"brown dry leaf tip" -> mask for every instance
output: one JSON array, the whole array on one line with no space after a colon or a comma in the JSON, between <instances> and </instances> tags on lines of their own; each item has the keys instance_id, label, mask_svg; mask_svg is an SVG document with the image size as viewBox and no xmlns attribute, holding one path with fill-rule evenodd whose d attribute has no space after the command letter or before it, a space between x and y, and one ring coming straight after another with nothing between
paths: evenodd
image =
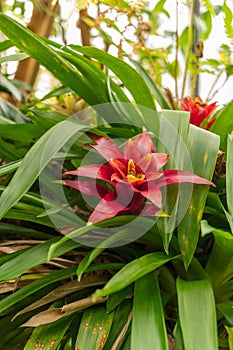
<instances>
[{"instance_id":1,"label":"brown dry leaf tip","mask_svg":"<svg viewBox=\"0 0 233 350\"><path fill-rule=\"evenodd\" d=\"M21 325L20 327L36 327L41 325L50 323L55 321L63 317L64 313L61 309L49 309L44 311L43 311L30 318L27 322Z\"/></svg>"}]
</instances>

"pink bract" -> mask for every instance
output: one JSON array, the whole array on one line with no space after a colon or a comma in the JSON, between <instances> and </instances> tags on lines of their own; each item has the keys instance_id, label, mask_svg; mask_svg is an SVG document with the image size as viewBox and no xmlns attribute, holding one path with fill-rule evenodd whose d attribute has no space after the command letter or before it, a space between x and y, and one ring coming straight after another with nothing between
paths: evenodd
<instances>
[{"instance_id":1,"label":"pink bract","mask_svg":"<svg viewBox=\"0 0 233 350\"><path fill-rule=\"evenodd\" d=\"M183 111L189 111L190 113L190 123L208 130L212 126L216 119L215 118L211 120L210 119L211 116L216 108L216 102L209 104L204 103L200 97L193 99L191 97L187 97L183 99L181 103L181 107Z\"/></svg>"},{"instance_id":2,"label":"pink bract","mask_svg":"<svg viewBox=\"0 0 233 350\"><path fill-rule=\"evenodd\" d=\"M162 168L168 161L168 154L154 152L154 146L149 132L144 132L133 139L128 139L123 152L120 149L111 139L101 136L90 134L88 135L96 144L90 144L105 160L105 164L97 164L82 166L73 171L64 172L64 176L71 175L98 180L102 180L111 185L112 189L104 185L93 182L81 180L64 180L66 186L74 188L87 195L94 196L101 199L90 216L88 223L93 223L122 214L153 216L162 209L162 194L160 188L170 184L186 182L198 184L214 185L211 181L200 177L192 173L180 170L162 170Z\"/></svg>"}]
</instances>

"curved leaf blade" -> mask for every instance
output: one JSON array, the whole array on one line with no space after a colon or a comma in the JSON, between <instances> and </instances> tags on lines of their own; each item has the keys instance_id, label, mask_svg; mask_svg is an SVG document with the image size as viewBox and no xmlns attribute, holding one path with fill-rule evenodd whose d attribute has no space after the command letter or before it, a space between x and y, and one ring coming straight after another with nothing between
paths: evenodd
<instances>
[{"instance_id":1,"label":"curved leaf blade","mask_svg":"<svg viewBox=\"0 0 233 350\"><path fill-rule=\"evenodd\" d=\"M185 349L193 350L200 349L205 349L218 350L217 326L215 304L213 291L210 283L207 279L195 281L185 281L179 278L178 277L177 282L178 303L179 309L179 316Z\"/></svg>"},{"instance_id":2,"label":"curved leaf blade","mask_svg":"<svg viewBox=\"0 0 233 350\"><path fill-rule=\"evenodd\" d=\"M131 93L134 98L136 103L138 104L155 110L155 105L152 97L151 92L144 80L133 68L123 61L97 48L91 47L84 47L76 45L70 45L71 48L86 55L98 60L98 61L102 63L116 74L116 75L123 83Z\"/></svg>"},{"instance_id":3,"label":"curved leaf blade","mask_svg":"<svg viewBox=\"0 0 233 350\"><path fill-rule=\"evenodd\" d=\"M181 251L183 255L184 263L186 268L189 266L196 248L199 236L200 222L201 221L206 199L209 191L209 186L205 185L194 185L192 191L192 195L190 203L185 215L178 227L178 240ZM218 136L203 129L190 125L190 129L188 143L190 157L192 161L193 173L206 179L211 180L214 172L219 146L219 138Z\"/></svg>"},{"instance_id":4,"label":"curved leaf blade","mask_svg":"<svg viewBox=\"0 0 233 350\"><path fill-rule=\"evenodd\" d=\"M4 264L0 266L0 281L5 281L14 279L22 274L29 269L40 264L47 262L47 258L49 249L52 243L57 242L59 238L56 237L43 243L37 245L31 248L25 250L20 254L15 257ZM66 242L60 247L56 251L50 258L52 259L65 253L81 245L80 244L71 240Z\"/></svg>"},{"instance_id":5,"label":"curved leaf blade","mask_svg":"<svg viewBox=\"0 0 233 350\"><path fill-rule=\"evenodd\" d=\"M218 286L229 280L233 275L233 236L228 232L221 230L217 230L213 229L214 245L206 265L206 270L214 287Z\"/></svg>"},{"instance_id":6,"label":"curved leaf blade","mask_svg":"<svg viewBox=\"0 0 233 350\"><path fill-rule=\"evenodd\" d=\"M94 88L90 88L88 81L75 70L70 63L69 63L64 59L54 50L44 43L45 42L32 32L11 18L1 13L0 14L0 28L5 35L9 38L14 45L27 54L35 59L46 68L65 85L71 88L91 105L101 103L107 102L107 99L103 100L99 98L98 93Z\"/></svg>"},{"instance_id":7,"label":"curved leaf blade","mask_svg":"<svg viewBox=\"0 0 233 350\"><path fill-rule=\"evenodd\" d=\"M123 289L140 278L151 272L155 270L159 267L172 260L181 257L179 256L170 256L164 253L160 252L148 254L141 257L132 261L126 265L118 272L112 277L102 290L98 290L94 293L93 297L105 296L119 291Z\"/></svg>"},{"instance_id":8,"label":"curved leaf blade","mask_svg":"<svg viewBox=\"0 0 233 350\"><path fill-rule=\"evenodd\" d=\"M53 350L57 349L57 348L68 328L72 320L72 318L67 319L67 318L47 325L43 325L35 328L26 345L23 350L29 350L37 348L49 349Z\"/></svg>"},{"instance_id":9,"label":"curved leaf blade","mask_svg":"<svg viewBox=\"0 0 233 350\"><path fill-rule=\"evenodd\" d=\"M136 61L132 59L129 60L134 64L140 74L147 84L150 89L156 100L159 104L162 109L171 109L171 107L168 102L165 96L161 93L159 89L155 83L150 77L142 66Z\"/></svg>"},{"instance_id":10,"label":"curved leaf blade","mask_svg":"<svg viewBox=\"0 0 233 350\"><path fill-rule=\"evenodd\" d=\"M39 139L26 155L22 161L18 169L7 188L6 188L1 197L0 210L0 218L4 216L12 206L14 206L18 201L29 189L41 172L64 144L76 133L84 128L86 126L80 125L76 122L71 120L67 120L58 124L53 127ZM50 148L46 147L48 142L50 140Z\"/></svg>"},{"instance_id":11,"label":"curved leaf blade","mask_svg":"<svg viewBox=\"0 0 233 350\"><path fill-rule=\"evenodd\" d=\"M131 350L152 349L168 350L168 345L167 336L160 292L157 276L155 272L152 272L139 279L135 282L134 295L134 301L131 340Z\"/></svg>"},{"instance_id":12,"label":"curved leaf blade","mask_svg":"<svg viewBox=\"0 0 233 350\"><path fill-rule=\"evenodd\" d=\"M114 312L107 314L104 307L96 307L85 311L83 315L79 329L79 331L76 342L76 348L82 350L90 349L95 350L102 350L108 336L113 320Z\"/></svg>"},{"instance_id":13,"label":"curved leaf blade","mask_svg":"<svg viewBox=\"0 0 233 350\"><path fill-rule=\"evenodd\" d=\"M227 151L227 140L228 134L232 132L233 128L233 120L232 116L233 112L233 101L229 102L224 108L220 110L217 116L217 119L213 125L211 126L210 131L220 136L221 141L220 142L220 149L225 152Z\"/></svg>"}]
</instances>

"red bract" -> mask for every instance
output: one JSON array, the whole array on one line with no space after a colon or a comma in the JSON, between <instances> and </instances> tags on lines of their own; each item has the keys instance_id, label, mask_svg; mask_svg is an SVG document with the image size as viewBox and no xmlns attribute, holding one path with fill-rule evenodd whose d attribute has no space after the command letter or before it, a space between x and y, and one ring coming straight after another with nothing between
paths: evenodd
<instances>
[{"instance_id":1,"label":"red bract","mask_svg":"<svg viewBox=\"0 0 233 350\"><path fill-rule=\"evenodd\" d=\"M91 196L95 196L100 199L88 222L93 223L116 216L118 214L130 214L137 215L152 216L162 209L162 195L160 187L170 184L185 182L200 184L214 185L210 181L200 177L192 173L178 170L168 170L162 171L161 168L168 162L168 154L154 152L154 147L149 132L142 132L135 140L131 139L127 141L123 153L113 141L105 137L101 137L94 135L89 135L97 145L91 145L106 160L106 164L96 164L79 167L77 170L65 172L64 175L73 175L90 178L97 180L103 180L111 185L112 190L98 183L79 180L65 180L65 185L76 189L83 193Z\"/></svg>"},{"instance_id":2,"label":"red bract","mask_svg":"<svg viewBox=\"0 0 233 350\"><path fill-rule=\"evenodd\" d=\"M200 97L195 98L194 100L189 97L185 97L181 103L181 107L183 111L189 111L190 113L190 123L208 130L215 121L216 119L209 120L213 112L216 108L216 102L209 104L204 103Z\"/></svg>"}]
</instances>

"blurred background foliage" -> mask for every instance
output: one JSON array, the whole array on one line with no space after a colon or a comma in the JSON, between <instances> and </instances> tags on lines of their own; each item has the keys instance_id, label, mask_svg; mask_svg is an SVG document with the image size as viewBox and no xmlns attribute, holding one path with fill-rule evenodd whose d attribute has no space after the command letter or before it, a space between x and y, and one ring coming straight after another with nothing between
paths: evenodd
<instances>
[{"instance_id":1,"label":"blurred background foliage","mask_svg":"<svg viewBox=\"0 0 233 350\"><path fill-rule=\"evenodd\" d=\"M220 1L195 0L189 4L189 1L172 1L167 0L151 1L115 1L111 0L99 1L69 1L63 0L57 1L47 0L42 2L25 0L18 1L2 0L1 7L3 12L19 19L37 34L50 38L64 45L71 44L78 44L95 46L126 61L135 60L141 64L152 79L161 89L169 88L171 92L167 90L167 94L172 95L178 101L186 95L193 97L203 93L202 99L207 102L221 96L225 103L231 100L229 87L231 92L233 68L232 61L232 10L230 1ZM29 59L14 64L2 64L2 72L6 76L29 83L32 87L37 79L37 86L34 90L46 92L57 85L53 78L42 70L41 78L37 78L39 67L35 61ZM218 26L224 27L218 37L210 37L213 32L218 36ZM209 48L210 44L212 48L213 57ZM225 86L227 94L223 93Z\"/></svg>"}]
</instances>

